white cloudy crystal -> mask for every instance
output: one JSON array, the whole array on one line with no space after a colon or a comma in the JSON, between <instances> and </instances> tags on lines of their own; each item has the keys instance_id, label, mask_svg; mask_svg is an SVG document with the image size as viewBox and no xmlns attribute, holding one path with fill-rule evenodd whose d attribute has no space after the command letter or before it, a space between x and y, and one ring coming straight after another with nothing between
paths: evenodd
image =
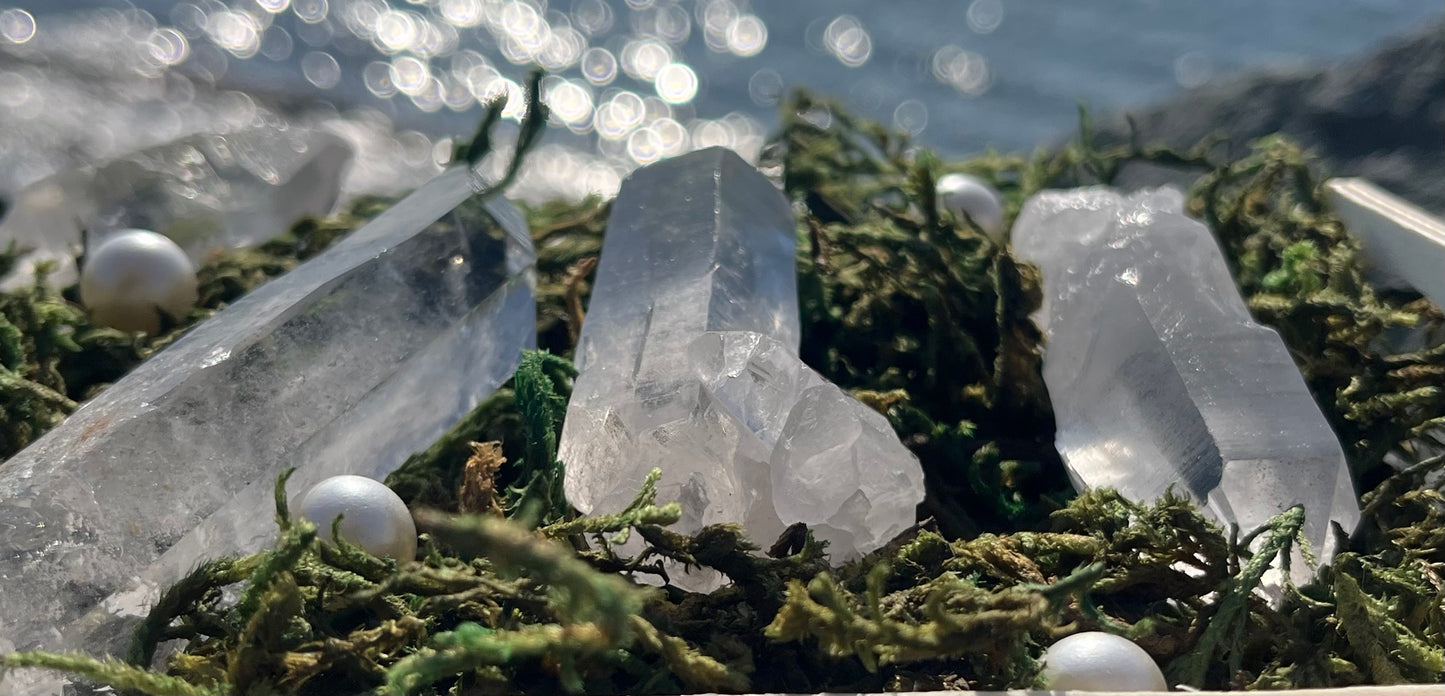
<instances>
[{"instance_id":1,"label":"white cloudy crystal","mask_svg":"<svg viewBox=\"0 0 1445 696\"><path fill-rule=\"evenodd\" d=\"M1250 529L1297 503L1306 507L1305 535L1325 561L1334 553L1330 521L1352 532L1360 516L1344 453L1276 332L1253 322L1208 228L1184 215L1182 195L1168 188L1123 196L1105 188L1042 193L1029 200L1013 229L1014 251L1043 272L1044 303L1037 316L1047 340L1043 371L1057 419L1056 444L1077 487L1114 487L1133 499L1152 500L1174 484L1197 499L1215 519ZM1309 575L1302 563L1295 566L1296 581Z\"/></svg>"},{"instance_id":2,"label":"white cloudy crystal","mask_svg":"<svg viewBox=\"0 0 1445 696\"><path fill-rule=\"evenodd\" d=\"M302 217L328 215L340 195L342 177L352 158L352 149L341 137L317 130L260 126L227 134L197 134L126 155L98 166L84 166L60 172L28 186L17 194L0 224L0 245L12 240L35 250L23 260L28 267L42 260L55 260L61 265L51 279L58 284L71 281L76 273L69 256L85 230L92 248L120 229L137 228L152 230L174 240L197 262L216 249L244 246L275 236ZM27 272L5 279L9 285L30 283Z\"/></svg>"},{"instance_id":3,"label":"white cloudy crystal","mask_svg":"<svg viewBox=\"0 0 1445 696\"><path fill-rule=\"evenodd\" d=\"M768 544L790 523L805 522L832 545L836 560L873 550L911 525L923 493L921 467L883 418L810 370L797 356L800 333L797 302L794 223L788 202L769 180L729 151L714 147L637 170L623 185L613 207L577 356L579 372L560 442L568 502L586 513L622 510L636 495L650 469L662 469L658 500L683 504L679 531L692 532L709 523L742 523L753 538Z\"/></svg>"},{"instance_id":4,"label":"white cloudy crystal","mask_svg":"<svg viewBox=\"0 0 1445 696\"><path fill-rule=\"evenodd\" d=\"M263 547L275 537L270 500L276 474L294 465L291 490L301 491L330 476L347 473L380 478L433 440L512 374L522 350L535 342L534 256L525 222L516 208L500 198L461 207L482 186L477 174L459 166L445 172L321 255L247 295L147 361L0 469L0 651L37 648L125 649L129 618L141 614L155 593L206 558ZM0 691L33 691L10 681Z\"/></svg>"}]
</instances>

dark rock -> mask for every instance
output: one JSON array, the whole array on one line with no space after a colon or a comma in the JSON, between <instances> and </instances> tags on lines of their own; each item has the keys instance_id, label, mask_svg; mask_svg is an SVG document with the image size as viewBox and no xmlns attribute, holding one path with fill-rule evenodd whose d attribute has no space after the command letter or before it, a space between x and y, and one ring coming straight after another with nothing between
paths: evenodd
<instances>
[{"instance_id":1,"label":"dark rock","mask_svg":"<svg viewBox=\"0 0 1445 696\"><path fill-rule=\"evenodd\" d=\"M1371 53L1322 67L1267 71L1214 82L1157 107L1133 112L1144 141L1187 147L1216 132L1230 136L1220 153L1233 158L1245 153L1251 140L1279 131L1314 151L1321 159L1322 174L1364 177L1428 209L1445 213L1445 22L1418 33L1388 42ZM1157 168L1135 167L1125 171L1119 184L1133 187L1178 181ZM1102 122L1098 130L1102 143L1121 143L1127 140L1128 128L1122 114Z\"/></svg>"}]
</instances>

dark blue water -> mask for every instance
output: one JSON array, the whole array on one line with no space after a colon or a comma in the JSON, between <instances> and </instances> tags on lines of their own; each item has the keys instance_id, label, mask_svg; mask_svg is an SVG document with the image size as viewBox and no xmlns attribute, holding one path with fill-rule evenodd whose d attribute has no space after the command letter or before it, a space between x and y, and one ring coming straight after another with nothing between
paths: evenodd
<instances>
[{"instance_id":1,"label":"dark blue water","mask_svg":"<svg viewBox=\"0 0 1445 696\"><path fill-rule=\"evenodd\" d=\"M692 26L686 40L676 44L674 59L688 63L699 77L698 96L675 115L715 118L739 110L769 124L776 115L771 96L777 86L804 85L835 96L865 114L917 132L921 140L948 152L972 151L991 145L1004 149L1028 148L1072 127L1079 99L1106 111L1152 102L1209 79L1261 66L1294 64L1346 56L1441 15L1441 4L1432 0L1096 0L978 0L758 0L732 3L741 12L752 12L767 28L764 50L749 58L708 50L696 2L680 3ZM295 15L316 1L256 0L222 3L213 0L191 3L203 9L281 7L272 24L292 35L293 49L278 61L259 55L244 61L231 58L222 85L312 94L341 105L366 103L378 106L402 124L432 132L463 132L475 119L476 111L423 113L405 99L373 97L362 80L363 66L385 55L347 33L342 20L351 0L329 0L327 15L336 41L328 46L313 47L296 37L303 24ZM544 17L564 15L576 26L579 15L607 4L613 26L589 38L589 45L614 46L641 27L635 24L673 3L613 0L533 2ZM149 11L160 25L178 24L177 3L161 0L116 1L32 0L30 9L44 28L49 18L92 7L139 8ZM848 67L823 46L826 26L842 14L852 16L867 34L871 50L860 66ZM981 85L975 73L964 92L937 78L932 59L947 45L965 51L988 74ZM334 88L318 89L303 78L300 59L314 47L337 58L342 78ZM463 28L457 46L477 50L515 80L526 70L502 60L493 40L480 30ZM440 17L446 2L391 0L392 7ZM611 85L651 95L652 84L623 77ZM578 78L576 67L559 74ZM483 8L501 3L477 0Z\"/></svg>"}]
</instances>

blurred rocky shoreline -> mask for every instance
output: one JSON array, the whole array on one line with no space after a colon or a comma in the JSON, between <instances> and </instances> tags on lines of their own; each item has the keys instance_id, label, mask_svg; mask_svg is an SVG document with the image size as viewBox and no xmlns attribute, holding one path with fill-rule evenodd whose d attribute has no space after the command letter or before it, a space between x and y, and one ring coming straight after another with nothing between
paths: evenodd
<instances>
[{"instance_id":1,"label":"blurred rocky shoreline","mask_svg":"<svg viewBox=\"0 0 1445 696\"><path fill-rule=\"evenodd\" d=\"M1408 36L1388 41L1369 53L1327 65L1262 71L1216 81L1151 108L1131 110L1144 142L1162 142L1183 149L1217 132L1229 138L1219 146L1225 159L1243 155L1252 139L1279 132L1318 154L1324 175L1365 177L1433 212L1445 213L1445 22L1438 22ZM1122 184L1132 187L1180 181L1179 175L1148 167L1134 167L1121 174ZM1097 133L1103 143L1126 143L1130 131L1122 112L1101 122Z\"/></svg>"}]
</instances>

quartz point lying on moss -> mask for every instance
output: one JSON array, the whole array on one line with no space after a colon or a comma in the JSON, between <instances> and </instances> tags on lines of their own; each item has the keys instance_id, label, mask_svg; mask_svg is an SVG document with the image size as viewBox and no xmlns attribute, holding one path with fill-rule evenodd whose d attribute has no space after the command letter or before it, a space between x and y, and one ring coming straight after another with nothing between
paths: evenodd
<instances>
[{"instance_id":1,"label":"quartz point lying on moss","mask_svg":"<svg viewBox=\"0 0 1445 696\"><path fill-rule=\"evenodd\" d=\"M1248 531L1297 503L1306 507L1305 537L1326 562L1334 552L1331 521L1352 533L1361 514L1343 451L1276 331L1253 321L1209 229L1184 215L1182 194L1168 188L1123 196L1106 188L1041 193L1027 202L1012 231L1014 252L1043 271L1044 302L1036 317L1047 338L1043 372L1057 420L1056 444L1077 488L1111 487L1136 500L1154 500L1172 485L1192 495L1215 519ZM1310 571L1299 562L1291 568L1296 581L1310 577Z\"/></svg>"},{"instance_id":2,"label":"quartz point lying on moss","mask_svg":"<svg viewBox=\"0 0 1445 696\"><path fill-rule=\"evenodd\" d=\"M321 130L259 126L230 133L195 134L122 156L98 166L84 166L62 171L27 186L15 195L0 227L0 241L15 241L34 250L24 260L29 266L46 259L61 263L51 282L66 283L76 277L70 254L85 230L92 248L112 232L127 228L147 229L170 237L197 262L216 249L235 248L264 241L302 217L328 215L340 196L343 175L353 156L351 146L341 137ZM30 283L29 273L16 273L7 280L11 284Z\"/></svg>"},{"instance_id":3,"label":"quartz point lying on moss","mask_svg":"<svg viewBox=\"0 0 1445 696\"><path fill-rule=\"evenodd\" d=\"M568 501L586 514L621 511L635 496L649 471L661 468L658 502L681 502L683 514L676 531L688 533L713 523L742 523L753 539L769 544L791 523L804 522L831 544L835 560L850 558L879 547L911 525L923 493L921 466L882 417L815 373L797 358L800 335L793 218L786 197L764 176L728 150L713 147L634 171L614 201L576 361L579 371L559 444Z\"/></svg>"},{"instance_id":4,"label":"quartz point lying on moss","mask_svg":"<svg viewBox=\"0 0 1445 696\"><path fill-rule=\"evenodd\" d=\"M125 647L129 618L142 614L158 589L168 586L203 559L266 547L276 534L271 501L274 481L283 469L295 466L289 487L298 492L331 475L350 473L380 478L428 445L509 377L525 349L535 345L535 258L525 220L516 208L499 197L467 202L483 187L479 174L457 166L438 176L327 251L238 300L115 383L40 440L0 466L0 652L41 647L111 651Z\"/></svg>"}]
</instances>

